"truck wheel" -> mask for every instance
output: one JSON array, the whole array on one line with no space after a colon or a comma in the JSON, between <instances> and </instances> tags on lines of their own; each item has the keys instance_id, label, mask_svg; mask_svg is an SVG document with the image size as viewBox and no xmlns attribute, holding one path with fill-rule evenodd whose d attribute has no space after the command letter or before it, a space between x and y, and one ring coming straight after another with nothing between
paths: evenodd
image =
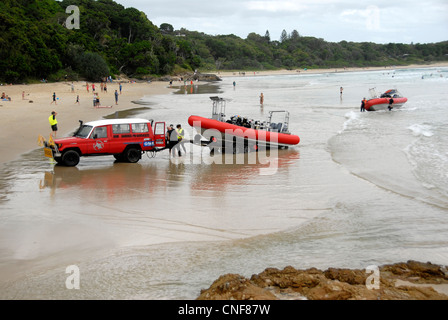
<instances>
[{"instance_id":1,"label":"truck wheel","mask_svg":"<svg viewBox=\"0 0 448 320\"><path fill-rule=\"evenodd\" d=\"M62 156L62 163L67 166L71 166L69 167L75 166L79 163L80 159L80 155L76 151L72 150L67 150L69 151L64 152Z\"/></svg>"},{"instance_id":2,"label":"truck wheel","mask_svg":"<svg viewBox=\"0 0 448 320\"><path fill-rule=\"evenodd\" d=\"M141 158L141 150L135 147L130 147L124 151L124 160L125 158L127 162L132 163L137 163Z\"/></svg>"},{"instance_id":3,"label":"truck wheel","mask_svg":"<svg viewBox=\"0 0 448 320\"><path fill-rule=\"evenodd\" d=\"M53 159L59 164L63 164L62 157L54 157Z\"/></svg>"}]
</instances>

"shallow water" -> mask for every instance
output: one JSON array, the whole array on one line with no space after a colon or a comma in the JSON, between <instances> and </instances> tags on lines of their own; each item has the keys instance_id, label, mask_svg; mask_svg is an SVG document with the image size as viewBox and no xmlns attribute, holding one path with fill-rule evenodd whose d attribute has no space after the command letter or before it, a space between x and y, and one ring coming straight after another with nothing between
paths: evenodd
<instances>
[{"instance_id":1,"label":"shallow water","mask_svg":"<svg viewBox=\"0 0 448 320\"><path fill-rule=\"evenodd\" d=\"M248 277L269 267L321 268L336 267L363 268L373 264L381 265L413 259L448 265L448 157L447 124L448 68L311 75L244 77L226 78L214 88L210 85L203 94L194 89L183 93L143 98L150 108L138 109L138 116L182 125L190 136L195 135L186 122L191 114L211 116L210 95L218 95L232 100L227 104L227 116L238 114L259 119L267 116L268 110L290 110L290 130L302 138L299 146L268 155L258 161L236 164L238 154L225 164L209 164L210 155L200 147L189 145L190 156L171 161L167 153L160 153L154 158L145 157L137 164L114 163L113 157L83 158L77 168L58 167L44 157L41 150L36 150L5 166L0 175L0 299L194 299L218 277L226 273L237 273ZM409 100L403 108L387 112L359 112L360 101L372 86L381 91L397 87ZM80 271L80 290L70 290L65 287L68 265L77 265ZM265 97L264 107L258 105L261 91ZM342 100L339 95L340 86L344 87Z\"/></svg>"}]
</instances>

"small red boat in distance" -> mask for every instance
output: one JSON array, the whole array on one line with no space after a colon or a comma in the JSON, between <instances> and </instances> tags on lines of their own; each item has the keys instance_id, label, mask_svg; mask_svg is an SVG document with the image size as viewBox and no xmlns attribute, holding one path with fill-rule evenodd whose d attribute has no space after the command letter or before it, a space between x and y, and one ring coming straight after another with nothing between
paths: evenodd
<instances>
[{"instance_id":1,"label":"small red boat in distance","mask_svg":"<svg viewBox=\"0 0 448 320\"><path fill-rule=\"evenodd\" d=\"M400 92L396 89L392 89L388 90L380 95L376 92L375 88L368 89L372 98L368 100L365 105L365 110L368 111L391 110L394 108L399 108L403 106L407 102L407 98L402 96Z\"/></svg>"}]
</instances>

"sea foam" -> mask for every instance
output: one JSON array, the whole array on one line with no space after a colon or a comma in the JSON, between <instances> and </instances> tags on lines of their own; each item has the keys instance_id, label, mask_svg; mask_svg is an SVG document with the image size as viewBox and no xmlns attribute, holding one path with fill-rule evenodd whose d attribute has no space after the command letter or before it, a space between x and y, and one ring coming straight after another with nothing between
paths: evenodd
<instances>
[{"instance_id":1,"label":"sea foam","mask_svg":"<svg viewBox=\"0 0 448 320\"><path fill-rule=\"evenodd\" d=\"M408 129L410 129L414 136L421 136L430 137L434 135L432 128L430 125L420 124L414 124L408 127Z\"/></svg>"}]
</instances>

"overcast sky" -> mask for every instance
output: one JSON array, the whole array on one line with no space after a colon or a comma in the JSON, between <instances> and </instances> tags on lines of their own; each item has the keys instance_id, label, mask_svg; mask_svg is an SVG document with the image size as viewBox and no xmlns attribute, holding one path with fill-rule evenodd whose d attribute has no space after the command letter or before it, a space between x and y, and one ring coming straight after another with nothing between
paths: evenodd
<instances>
[{"instance_id":1,"label":"overcast sky","mask_svg":"<svg viewBox=\"0 0 448 320\"><path fill-rule=\"evenodd\" d=\"M369 1L359 0L282 0L278 1L268 0L206 0L114 0L126 7L133 7L146 13L147 17L158 27L163 23L170 23L176 30L183 28L193 31L203 32L210 35L221 35L234 34L244 39L251 31L263 36L268 29L271 40L279 40L282 30L286 30L288 34L295 29L303 36L311 36L334 42L345 41L385 43L428 43L448 40L448 0L373 0Z\"/></svg>"}]
</instances>

